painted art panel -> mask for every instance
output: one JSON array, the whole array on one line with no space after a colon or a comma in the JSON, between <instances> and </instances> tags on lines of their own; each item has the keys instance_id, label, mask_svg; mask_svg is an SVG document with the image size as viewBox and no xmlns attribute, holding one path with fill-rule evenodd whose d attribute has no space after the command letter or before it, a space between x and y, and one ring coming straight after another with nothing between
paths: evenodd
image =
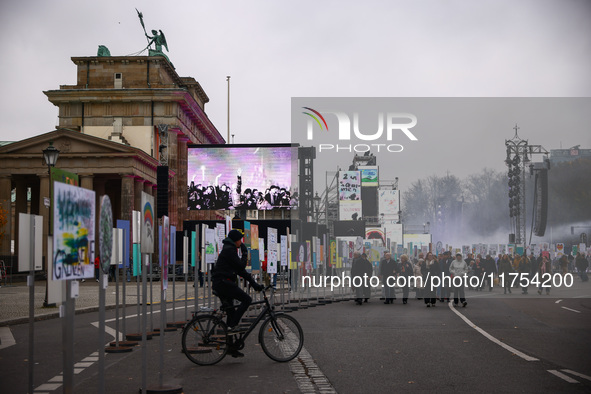
<instances>
[{"instance_id":1,"label":"painted art panel","mask_svg":"<svg viewBox=\"0 0 591 394\"><path fill-rule=\"evenodd\" d=\"M108 274L110 267L113 254L113 245L114 245L112 224L113 226L111 199L106 195L101 198L101 203L99 221L99 247L100 255L99 253L100 268L104 274Z\"/></svg>"},{"instance_id":2,"label":"painted art panel","mask_svg":"<svg viewBox=\"0 0 591 394\"><path fill-rule=\"evenodd\" d=\"M376 187L379 185L378 168L377 166L359 166L358 168L361 172L361 185L365 187L370 186Z\"/></svg>"},{"instance_id":3,"label":"painted art panel","mask_svg":"<svg viewBox=\"0 0 591 394\"><path fill-rule=\"evenodd\" d=\"M287 235L281 235L280 238L280 265L283 266L287 266L288 264L288 239Z\"/></svg>"},{"instance_id":4,"label":"painted art panel","mask_svg":"<svg viewBox=\"0 0 591 394\"><path fill-rule=\"evenodd\" d=\"M339 200L351 200L355 201L361 199L361 176L359 171L339 171Z\"/></svg>"},{"instance_id":5,"label":"painted art panel","mask_svg":"<svg viewBox=\"0 0 591 394\"><path fill-rule=\"evenodd\" d=\"M226 237L227 233L226 231L226 227L224 223L216 223L216 229L215 227L216 235L216 240L215 238L216 246L216 259L218 258L217 257L221 251L223 246L223 241ZM229 229L228 232L230 231Z\"/></svg>"},{"instance_id":6,"label":"painted art panel","mask_svg":"<svg viewBox=\"0 0 591 394\"><path fill-rule=\"evenodd\" d=\"M142 192L141 197L141 222L141 249L142 253L153 253L154 251L155 222L154 209L154 197L148 193Z\"/></svg>"},{"instance_id":7,"label":"painted art panel","mask_svg":"<svg viewBox=\"0 0 591 394\"><path fill-rule=\"evenodd\" d=\"M339 201L339 220L360 220L362 217L362 204L361 200L355 201L343 200L345 201Z\"/></svg>"},{"instance_id":8,"label":"painted art panel","mask_svg":"<svg viewBox=\"0 0 591 394\"><path fill-rule=\"evenodd\" d=\"M56 182L54 188L54 199L53 214L54 218L53 229L54 238L53 243L53 280L81 279L94 277L94 267L90 252L94 247L95 237L94 233L95 225L95 192L91 190Z\"/></svg>"},{"instance_id":9,"label":"painted art panel","mask_svg":"<svg viewBox=\"0 0 591 394\"><path fill-rule=\"evenodd\" d=\"M252 272L256 273L260 272L261 268L261 264L259 256L259 250L251 249L250 253L251 259L251 268Z\"/></svg>"},{"instance_id":10,"label":"painted art panel","mask_svg":"<svg viewBox=\"0 0 591 394\"><path fill-rule=\"evenodd\" d=\"M249 221L245 221L244 224L244 242L248 248L249 247L251 246L251 225Z\"/></svg>"},{"instance_id":11,"label":"painted art panel","mask_svg":"<svg viewBox=\"0 0 591 394\"><path fill-rule=\"evenodd\" d=\"M251 248L254 249L259 249L259 232L258 225L251 224Z\"/></svg>"},{"instance_id":12,"label":"painted art panel","mask_svg":"<svg viewBox=\"0 0 591 394\"><path fill-rule=\"evenodd\" d=\"M128 268L130 260L129 256L130 246L130 222L125 220L117 220L116 224L118 228L123 230L123 246L122 264L119 268Z\"/></svg>"},{"instance_id":13,"label":"painted art panel","mask_svg":"<svg viewBox=\"0 0 591 394\"><path fill-rule=\"evenodd\" d=\"M205 233L205 260L206 264L215 264L215 251L216 247L215 240L215 229L206 228Z\"/></svg>"},{"instance_id":14,"label":"painted art panel","mask_svg":"<svg viewBox=\"0 0 591 394\"><path fill-rule=\"evenodd\" d=\"M399 190L387 190L379 189L379 213L389 216L393 215L397 215L400 210Z\"/></svg>"},{"instance_id":15,"label":"painted art panel","mask_svg":"<svg viewBox=\"0 0 591 394\"><path fill-rule=\"evenodd\" d=\"M561 257L565 252L565 247L564 243L557 243L556 246L556 255L557 257Z\"/></svg>"}]
</instances>

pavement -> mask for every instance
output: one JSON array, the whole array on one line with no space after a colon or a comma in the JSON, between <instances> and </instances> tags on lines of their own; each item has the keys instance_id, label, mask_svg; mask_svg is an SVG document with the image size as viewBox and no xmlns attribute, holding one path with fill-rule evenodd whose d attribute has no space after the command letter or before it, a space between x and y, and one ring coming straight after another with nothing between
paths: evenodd
<instances>
[{"instance_id":1,"label":"pavement","mask_svg":"<svg viewBox=\"0 0 591 394\"><path fill-rule=\"evenodd\" d=\"M5 326L27 322L29 318L29 288L25 282L17 282L10 285L3 285L0 289L0 326ZM94 279L88 279L84 282L79 282L80 290L75 302L76 313L90 312L97 311L99 306L99 283ZM46 282L38 279L34 286L34 313L35 321L58 317L60 312L58 306L43 307L45 298ZM109 282L105 294L105 305L107 309L115 308L116 304L123 305L123 281L116 286L116 282ZM138 291L136 282L125 282L126 306L138 305ZM160 303L161 285L159 281L154 281L152 285L152 303ZM185 296L185 282L177 282L175 288L175 296ZM194 289L191 282L188 284L194 298ZM172 294L172 281L170 287L168 294ZM119 299L117 303L117 286L119 290ZM151 297L148 293L148 303Z\"/></svg>"},{"instance_id":2,"label":"pavement","mask_svg":"<svg viewBox=\"0 0 591 394\"><path fill-rule=\"evenodd\" d=\"M25 282L16 282L9 285L0 286L0 327L29 322L29 288ZM134 277L132 281L123 283L109 282L105 294L105 309L114 309L118 304L121 308L124 304L123 289L125 285L125 306L132 307L142 304L142 284L137 284ZM210 289L207 283L202 287L194 288L193 282L173 281L169 280L166 298L170 305L173 298L176 302L193 301L196 297L209 306L216 304L217 298L211 294ZM79 281L79 295L76 299L75 304L76 314L99 311L99 283L94 279L88 279L84 282ZM43 307L45 296L46 282L42 280L36 280L34 287L34 311L35 321L59 317L59 306L55 306ZM147 305L161 303L161 281L154 281L147 284ZM305 298L320 297L331 292L315 291L291 294L290 298ZM275 303L282 303L281 293L285 294L282 301L288 302L285 289L279 283ZM344 293L334 293L344 297Z\"/></svg>"}]
</instances>

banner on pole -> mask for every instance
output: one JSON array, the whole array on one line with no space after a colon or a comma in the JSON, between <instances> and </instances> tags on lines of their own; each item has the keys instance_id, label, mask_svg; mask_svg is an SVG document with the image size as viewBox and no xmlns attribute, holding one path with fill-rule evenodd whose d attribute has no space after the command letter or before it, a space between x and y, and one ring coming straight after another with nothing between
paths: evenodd
<instances>
[{"instance_id":1,"label":"banner on pole","mask_svg":"<svg viewBox=\"0 0 591 394\"><path fill-rule=\"evenodd\" d=\"M361 177L359 171L339 171L339 201L348 200L361 200Z\"/></svg>"},{"instance_id":2,"label":"banner on pole","mask_svg":"<svg viewBox=\"0 0 591 394\"><path fill-rule=\"evenodd\" d=\"M43 228L43 217L38 215L31 215L24 213L19 213L19 248L18 271L42 270ZM32 244L30 246L30 235L34 232L35 248L31 257ZM33 219L34 226L31 225L31 217L35 217ZM30 264L33 259L33 268Z\"/></svg>"},{"instance_id":3,"label":"banner on pole","mask_svg":"<svg viewBox=\"0 0 591 394\"><path fill-rule=\"evenodd\" d=\"M129 250L130 252L130 221L124 220L117 220L117 228L121 229L123 234L122 245L122 265L118 268L128 268L130 263Z\"/></svg>"},{"instance_id":4,"label":"banner on pole","mask_svg":"<svg viewBox=\"0 0 591 394\"><path fill-rule=\"evenodd\" d=\"M154 253L154 232L155 228L154 219L154 197L148 193L142 192L141 197L141 203L142 211L141 218L142 223L141 226L141 253Z\"/></svg>"},{"instance_id":5,"label":"banner on pole","mask_svg":"<svg viewBox=\"0 0 591 394\"><path fill-rule=\"evenodd\" d=\"M53 280L59 280L92 278L94 274L94 266L90 259L90 252L94 247L95 238L94 234L95 228L95 192L91 190L56 182L54 186L53 227L53 254L52 258L53 268ZM112 232L112 218L109 227Z\"/></svg>"},{"instance_id":6,"label":"banner on pole","mask_svg":"<svg viewBox=\"0 0 591 394\"><path fill-rule=\"evenodd\" d=\"M281 235L280 238L280 251L281 249L280 256L280 262L281 266L287 266L288 264L288 244L287 239L288 239L287 235Z\"/></svg>"}]
</instances>

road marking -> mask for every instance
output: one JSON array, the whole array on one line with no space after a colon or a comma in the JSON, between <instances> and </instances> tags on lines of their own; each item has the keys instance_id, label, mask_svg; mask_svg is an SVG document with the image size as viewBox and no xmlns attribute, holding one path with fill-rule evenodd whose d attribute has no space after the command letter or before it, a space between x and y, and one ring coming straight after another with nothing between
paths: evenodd
<instances>
[{"instance_id":1,"label":"road marking","mask_svg":"<svg viewBox=\"0 0 591 394\"><path fill-rule=\"evenodd\" d=\"M558 299L555 303L557 304L561 302L562 300L561 298L559 301Z\"/></svg>"},{"instance_id":2,"label":"road marking","mask_svg":"<svg viewBox=\"0 0 591 394\"><path fill-rule=\"evenodd\" d=\"M449 302L448 305L450 309L466 322L469 326L473 328L494 343L502 347L516 355L528 361L539 361L538 359L521 352L505 343L500 341L473 323L461 313L453 307L451 302Z\"/></svg>"},{"instance_id":3,"label":"road marking","mask_svg":"<svg viewBox=\"0 0 591 394\"><path fill-rule=\"evenodd\" d=\"M584 379L589 380L591 381L591 377L574 371L567 369L563 369L562 371L576 376L580 377Z\"/></svg>"},{"instance_id":4,"label":"road marking","mask_svg":"<svg viewBox=\"0 0 591 394\"><path fill-rule=\"evenodd\" d=\"M564 380L569 383L579 383L577 380L573 379L566 375L558 371L554 370L548 370L550 373Z\"/></svg>"},{"instance_id":5,"label":"road marking","mask_svg":"<svg viewBox=\"0 0 591 394\"><path fill-rule=\"evenodd\" d=\"M561 308L574 312L578 313L582 313L580 311L576 310L566 307L562 306Z\"/></svg>"},{"instance_id":6,"label":"road marking","mask_svg":"<svg viewBox=\"0 0 591 394\"><path fill-rule=\"evenodd\" d=\"M35 389L35 391L53 391L62 386L62 384L60 383L45 383L47 384L43 384Z\"/></svg>"},{"instance_id":7,"label":"road marking","mask_svg":"<svg viewBox=\"0 0 591 394\"><path fill-rule=\"evenodd\" d=\"M115 340L117 336L117 331L114 329L105 325L105 332L110 335L111 335ZM97 328L99 328L99 322L90 323ZM119 340L122 341L123 339L123 335L120 331L119 334Z\"/></svg>"},{"instance_id":8,"label":"road marking","mask_svg":"<svg viewBox=\"0 0 591 394\"><path fill-rule=\"evenodd\" d=\"M485 293L487 294L474 295L470 295L470 298L481 297L496 296L499 294L493 293Z\"/></svg>"},{"instance_id":9,"label":"road marking","mask_svg":"<svg viewBox=\"0 0 591 394\"><path fill-rule=\"evenodd\" d=\"M10 327L0 327L0 349L3 349L11 346L16 344L15 340L10 329Z\"/></svg>"},{"instance_id":10,"label":"road marking","mask_svg":"<svg viewBox=\"0 0 591 394\"><path fill-rule=\"evenodd\" d=\"M147 311L147 315L161 313L160 309L156 310L152 311L154 312ZM127 319L134 318L138 316L137 314L133 314L131 315L126 315L125 318ZM105 320L105 323L108 323L116 321L116 318L113 318ZM185 306L174 307L175 310L184 309L185 309ZM173 308L169 308L165 311L169 312L173 310ZM193 303L192 307L195 308L195 306ZM204 303L202 303L201 306L204 306ZM191 308L191 305L187 306ZM94 326L94 323L90 323L93 324Z\"/></svg>"},{"instance_id":11,"label":"road marking","mask_svg":"<svg viewBox=\"0 0 591 394\"><path fill-rule=\"evenodd\" d=\"M91 366L95 362L86 362L82 361L75 364L74 367L79 368L86 368Z\"/></svg>"}]
</instances>

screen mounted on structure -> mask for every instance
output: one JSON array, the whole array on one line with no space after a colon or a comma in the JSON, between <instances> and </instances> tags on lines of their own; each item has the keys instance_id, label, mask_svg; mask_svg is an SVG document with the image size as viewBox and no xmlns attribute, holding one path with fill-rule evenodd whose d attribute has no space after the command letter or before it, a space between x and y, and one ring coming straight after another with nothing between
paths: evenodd
<instances>
[{"instance_id":1,"label":"screen mounted on structure","mask_svg":"<svg viewBox=\"0 0 591 394\"><path fill-rule=\"evenodd\" d=\"M297 208L298 195L297 188L292 182L292 173L297 167L297 148L288 144L279 144L275 145L191 145L188 149L188 210L199 210L239 209L252 210L293 209Z\"/></svg>"}]
</instances>

